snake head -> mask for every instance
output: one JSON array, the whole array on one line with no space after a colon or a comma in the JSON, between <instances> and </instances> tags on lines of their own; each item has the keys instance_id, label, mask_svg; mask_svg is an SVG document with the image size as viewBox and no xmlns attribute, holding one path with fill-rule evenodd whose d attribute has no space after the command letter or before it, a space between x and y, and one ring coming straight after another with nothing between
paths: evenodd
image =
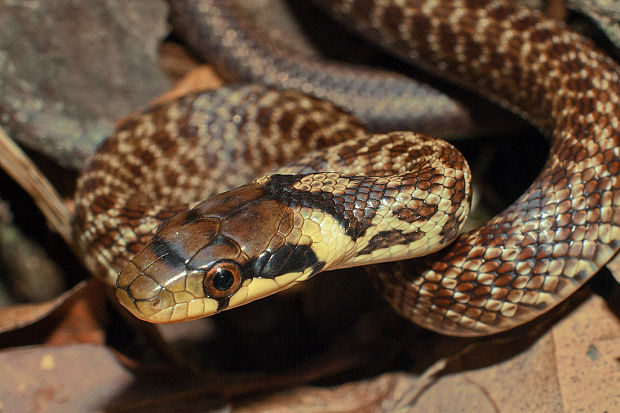
<instances>
[{"instance_id":1,"label":"snake head","mask_svg":"<svg viewBox=\"0 0 620 413\"><path fill-rule=\"evenodd\" d=\"M207 200L163 223L157 230L153 238L138 254L133 257L117 278L117 296L120 302L136 316L146 321L163 323L189 320L208 316L228 308L235 307L282 290L320 270L322 266L310 249L311 240L300 239L295 216L289 207L273 199L259 184L251 183Z\"/></svg>"}]
</instances>

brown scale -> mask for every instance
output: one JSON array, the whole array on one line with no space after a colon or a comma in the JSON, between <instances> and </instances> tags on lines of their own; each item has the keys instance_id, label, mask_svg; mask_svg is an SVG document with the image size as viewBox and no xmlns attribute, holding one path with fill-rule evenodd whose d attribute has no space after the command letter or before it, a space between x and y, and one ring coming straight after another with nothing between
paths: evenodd
<instances>
[{"instance_id":1,"label":"brown scale","mask_svg":"<svg viewBox=\"0 0 620 413\"><path fill-rule=\"evenodd\" d=\"M145 245L157 226L195 202L244 183L272 168L318 147L337 143L366 133L358 121L329 104L295 92L275 92L260 86L243 86L226 88L194 94L150 109L127 120L102 145L82 174L76 193L76 218L74 223L76 243L83 252L86 263L93 272L114 286L117 275L135 252ZM258 152L252 149L265 137L276 140L288 140L288 151ZM321 118L321 128L330 128L330 135L320 134L320 129L310 130L307 123L307 117ZM283 119L298 126L285 135L276 127ZM236 124L225 138L209 133L222 130ZM118 249L110 259L105 252L114 248ZM128 173L128 167L133 167L138 175ZM172 187L174 191L166 195L163 191ZM221 158L214 156L214 152L226 155ZM236 120L237 114L244 122Z\"/></svg>"},{"instance_id":2,"label":"brown scale","mask_svg":"<svg viewBox=\"0 0 620 413\"><path fill-rule=\"evenodd\" d=\"M348 24L406 59L422 59L424 64L467 87L483 91L490 97L524 115L552 138L550 160L532 186L514 204L483 227L461 236L449 248L422 261L405 262L372 268L385 282L384 293L398 312L422 325L444 333L463 335L488 334L520 324L551 308L581 285L616 252L619 244L620 214L612 212L620 207L618 156L620 113L620 84L618 66L584 39L568 31L563 26L508 2L489 3L483 0L407 1L399 5L387 0L335 0L324 5ZM446 24L452 14L466 11L450 25ZM434 6L421 9L421 3ZM371 15L380 21L374 25ZM409 43L400 37L413 38Z\"/></svg>"},{"instance_id":3,"label":"brown scale","mask_svg":"<svg viewBox=\"0 0 620 413\"><path fill-rule=\"evenodd\" d=\"M449 247L425 259L384 264L369 268L384 281L384 294L399 313L427 327L447 334L476 335L498 332L526 322L548 310L577 289L616 253L620 243L620 159L618 153L620 142L620 78L618 66L588 41L540 15L506 1L464 0L412 0L401 2L386 0L336 0L326 2L335 14L366 35L405 59L416 61L421 57L423 66L482 93L529 119L552 139L549 160L532 186L512 205L481 228L462 235ZM90 191L77 199L78 217L90 223L78 225L84 234L77 236L86 251L97 256L107 252L111 245L88 246L88 241L100 231L105 238L107 231L89 207L89 202L106 196L104 184L109 179L112 186L125 184L112 182L110 178L121 174L120 166L109 160L111 166L100 173L91 169L83 180L96 179L95 184L85 185ZM344 158L357 161L355 153L348 152ZM166 161L173 170L178 161ZM399 30L390 29L389 24L398 24ZM328 151L324 158L334 157L335 153Z\"/></svg>"},{"instance_id":4,"label":"brown scale","mask_svg":"<svg viewBox=\"0 0 620 413\"><path fill-rule=\"evenodd\" d=\"M272 287L252 296L257 298L289 286L294 277L309 278L326 267L348 266L348 254L355 253L355 248L344 248L341 255L332 255L333 241L342 245L346 237L349 247L365 236L368 230L380 227L384 232L395 231L390 226L375 222L378 213L390 213L383 203L391 204L398 197L406 204L405 198L426 182L455 181L442 174L458 175L455 186L463 184L465 196L448 196L441 191L443 198L429 192L420 209L425 215L424 223L432 218L427 206L442 202L434 210L447 219L442 224L426 225L419 231L436 249L453 239L465 220L469 205L469 171L459 153L448 143L405 132L396 132L386 135L370 135L341 143L330 148L335 153L347 152L347 148L373 147L380 141L389 150L399 149L401 166L395 170L375 165L361 153L357 158L326 157L324 152L315 151L295 162L296 167L304 170L306 174L281 174L279 169L250 183L213 197L182 213L162 225L145 248L133 257L129 265L119 274L116 286L120 302L139 317L148 321L171 322L206 316L239 304L237 297L242 297L246 288L256 291L254 284L267 279L276 280ZM200 272L204 273L204 292L182 287ZM431 238L441 225L457 229L434 244ZM208 302L209 312L189 312L189 302ZM321 222L329 217L339 224L339 228L321 232ZM315 158L321 158L325 172L308 170ZM347 175L328 171L339 167L351 174L375 173L379 176ZM394 243L385 247L393 248L404 242L394 238ZM465 166L465 171L456 171L452 165ZM295 171L289 165L282 170ZM402 232L406 240L411 234ZM408 245L400 249L409 252ZM311 218L316 212L320 218ZM415 196L425 196L424 191Z\"/></svg>"},{"instance_id":5,"label":"brown scale","mask_svg":"<svg viewBox=\"0 0 620 413\"><path fill-rule=\"evenodd\" d=\"M366 66L345 64L325 59L317 53L309 55L287 45L272 41L246 19L233 0L171 0L172 22L174 28L200 57L216 67L219 73L232 82L258 83L285 90L298 90L321 99L329 100L354 115L376 132L407 130L444 137L459 137L477 135L497 130L505 130L507 125L513 125L519 120L506 115L490 104L471 95L458 97L453 93L449 96L432 86L416 81L410 76Z\"/></svg>"}]
</instances>

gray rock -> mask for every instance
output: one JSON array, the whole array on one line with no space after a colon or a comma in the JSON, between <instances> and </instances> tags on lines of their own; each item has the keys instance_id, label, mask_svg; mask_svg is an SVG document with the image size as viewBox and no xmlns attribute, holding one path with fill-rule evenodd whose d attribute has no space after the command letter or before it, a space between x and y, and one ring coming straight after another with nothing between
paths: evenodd
<instances>
[{"instance_id":1,"label":"gray rock","mask_svg":"<svg viewBox=\"0 0 620 413\"><path fill-rule=\"evenodd\" d=\"M112 130L115 121L141 106L168 87L168 81L157 65L157 49L160 41L167 33L167 8L164 0L0 0L0 125L14 138L26 146L45 153L63 166L79 168L98 142Z\"/></svg>"},{"instance_id":2,"label":"gray rock","mask_svg":"<svg viewBox=\"0 0 620 413\"><path fill-rule=\"evenodd\" d=\"M568 0L568 7L578 11L590 17L606 34L610 40L614 43L616 47L620 48L620 0Z\"/></svg>"}]
</instances>

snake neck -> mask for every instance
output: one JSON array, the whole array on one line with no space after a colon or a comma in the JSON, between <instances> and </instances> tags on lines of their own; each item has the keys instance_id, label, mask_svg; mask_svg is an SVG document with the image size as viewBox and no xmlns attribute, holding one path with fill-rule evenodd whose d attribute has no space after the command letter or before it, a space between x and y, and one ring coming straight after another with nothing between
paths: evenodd
<instances>
[{"instance_id":1,"label":"snake neck","mask_svg":"<svg viewBox=\"0 0 620 413\"><path fill-rule=\"evenodd\" d=\"M196 53L217 68L218 72L235 82L255 82L283 90L294 89L334 103L360 119L374 131L412 130L442 137L463 137L499 129L505 129L508 122L514 123L517 118L508 118L506 114L483 100L465 96L454 98L433 87L402 74L360 65L351 65L330 61L320 57L299 53L298 49L290 49L280 43L271 41L247 19L231 0L171 0L172 22L175 32L180 33ZM474 103L477 108L475 112L469 108Z\"/></svg>"},{"instance_id":2,"label":"snake neck","mask_svg":"<svg viewBox=\"0 0 620 413\"><path fill-rule=\"evenodd\" d=\"M600 115L618 117L618 67L611 58L598 50L591 41L567 29L563 23L546 18L542 13L509 1L463 0L424 1L418 0L394 1L390 0L314 0L341 22L392 53L431 72L485 96L528 119L550 137L566 140L581 132L576 124L593 124ZM602 98L609 106L597 106L597 99ZM577 119L581 114L591 113L591 118Z\"/></svg>"},{"instance_id":3,"label":"snake neck","mask_svg":"<svg viewBox=\"0 0 620 413\"><path fill-rule=\"evenodd\" d=\"M171 322L207 316L286 289L324 270L354 266L368 261L379 262L426 254L443 246L457 235L469 208L469 171L452 169L455 163L462 167L462 157L450 144L411 134L399 133L369 138L367 144L389 141L403 154L403 166L421 165L401 172L399 163L382 168L384 176L358 175L336 172L314 172L302 174L271 174L250 183L211 198L169 220L158 228L152 240L126 266L117 279L117 295L122 303L139 317L153 322ZM355 139L335 146L340 151L360 144ZM367 164L353 161L348 167L361 173ZM310 167L298 161L296 167L306 170ZM316 167L312 154L304 159ZM407 152L416 161L404 162Z\"/></svg>"},{"instance_id":4,"label":"snake neck","mask_svg":"<svg viewBox=\"0 0 620 413\"><path fill-rule=\"evenodd\" d=\"M369 270L382 277L384 294L400 314L428 328L452 335L478 335L495 333L526 322L555 306L584 283L617 252L620 245L620 215L615 212L620 206L620 132L620 68L611 58L600 51L588 40L570 31L563 25L509 1L459 0L426 1L410 0L315 0L350 27L399 56L487 97L528 119L552 140L549 159L540 174L524 194L509 207L480 228L462 235L447 249L419 262L406 261L387 267L374 267Z\"/></svg>"},{"instance_id":5,"label":"snake neck","mask_svg":"<svg viewBox=\"0 0 620 413\"><path fill-rule=\"evenodd\" d=\"M614 62L581 37L531 11L502 0L332 0L328 6L362 32L408 60L421 61L435 73L441 73L528 118L553 140L549 160L534 183L515 203L480 228L460 236L449 247L422 261L399 261L392 266L371 268L384 282L383 292L400 314L427 327L447 334L474 335L495 333L528 321L553 307L578 288L617 252L620 241L620 133L620 70ZM209 247L185 237L181 245L192 261L205 251L219 250L221 260L211 259L205 267L186 267L186 260L168 243L157 241L118 278L119 297L144 317L157 321L173 321L206 315L268 295L314 273L313 263L335 267L412 257L407 245L414 244L429 252L434 248L420 237L420 231L440 240L458 232L465 207L441 200L444 193L461 200L469 197L468 184L452 168L410 173L402 165L402 146L393 144L391 135L323 152L324 165L343 165L337 174L311 172L309 177L279 177L281 183L268 191L254 183L252 202L259 212L242 215L242 208L226 214L242 217L240 223L225 223L214 215L205 221L210 234L223 230L225 236ZM250 101L236 92L222 91L223 105L204 117L195 130L215 130L211 119L223 113L225 139L237 142L237 122L251 131L275 131L280 142L302 133L321 140L331 129L315 110L319 102L310 103L312 110L298 116L308 105L308 98L294 97L282 106L271 92L268 100L241 113L239 108ZM96 200L106 175L122 189L130 185L120 175L131 175L119 165L131 165L127 170L148 169L131 153L120 162L114 155L134 145L119 145L99 175L91 173L91 199ZM148 182L155 189L171 171L182 179L213 164L200 161L189 167L180 155L174 162L160 161L171 169ZM182 141L155 136L156 147L162 139L172 154L193 153ZM254 65L279 79L290 78L272 59ZM105 239L118 225L105 226L103 214L92 228ZM304 264L286 242L294 233L301 256L310 257ZM353 167L364 166L374 181L354 177ZM300 70L305 87L317 72ZM253 270L273 277L255 278L238 276ZM174 129L188 125L175 118L163 126ZM256 229L259 224L274 219L271 232ZM102 256L118 252L109 244L99 248ZM388 164L396 169L385 176L374 172ZM183 191L166 183L161 190L169 194ZM333 241L323 225L334 228L339 240ZM114 217L112 224L129 222L129 216ZM191 217L185 226L202 227L202 223ZM381 82L368 89L382 96ZM141 157L161 159L159 150ZM346 257L329 260L340 248ZM351 126L339 114L335 123ZM272 195L277 192L288 199L284 203ZM383 219L391 223L390 230L380 226ZM141 179L128 179L133 185L143 185ZM375 195L384 190L385 197L376 202ZM439 223L448 224L447 230L438 229ZM231 231L235 224L244 234ZM275 276L280 268L290 272ZM306 154L306 145L295 154ZM330 204L337 199L343 208ZM164 238L177 236L176 229ZM445 216L458 217L445 223Z\"/></svg>"}]
</instances>

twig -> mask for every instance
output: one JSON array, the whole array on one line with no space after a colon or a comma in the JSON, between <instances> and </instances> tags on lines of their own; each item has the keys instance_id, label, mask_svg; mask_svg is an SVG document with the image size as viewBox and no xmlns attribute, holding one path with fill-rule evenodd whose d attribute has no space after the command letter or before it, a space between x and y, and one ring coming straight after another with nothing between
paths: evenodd
<instances>
[{"instance_id":1,"label":"twig","mask_svg":"<svg viewBox=\"0 0 620 413\"><path fill-rule=\"evenodd\" d=\"M20 185L32 198L45 217L51 229L59 234L70 247L72 245L71 228L71 215L61 198L57 192L43 174L32 162L27 156L11 139L1 127L0 130L0 167Z\"/></svg>"}]
</instances>

